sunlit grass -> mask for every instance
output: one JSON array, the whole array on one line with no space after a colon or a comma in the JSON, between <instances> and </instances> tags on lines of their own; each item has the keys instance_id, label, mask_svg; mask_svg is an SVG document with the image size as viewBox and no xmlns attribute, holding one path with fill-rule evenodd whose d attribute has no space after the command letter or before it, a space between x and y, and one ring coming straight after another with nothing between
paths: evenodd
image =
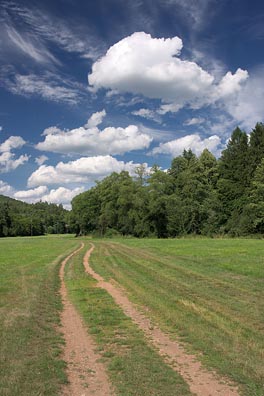
<instances>
[{"instance_id":1,"label":"sunlit grass","mask_svg":"<svg viewBox=\"0 0 264 396\"><path fill-rule=\"evenodd\" d=\"M59 294L59 282L58 271L60 263L58 256L64 256L80 243L73 238L57 237L30 237L28 238L6 238L0 239L0 275L1 279L0 288L0 314L1 342L0 394L4 396L55 395L59 394L60 386L66 379L63 362L60 355L63 341L57 330L59 323L59 315L61 308L61 302Z\"/></svg>"},{"instance_id":2,"label":"sunlit grass","mask_svg":"<svg viewBox=\"0 0 264 396\"><path fill-rule=\"evenodd\" d=\"M264 355L263 319L264 315L263 274L263 240L234 240L190 239L171 240L143 239L122 239L114 241L95 241L96 248L91 258L92 267L107 279L113 278L126 288L132 300L148 309L147 313L165 330L185 341L191 350L199 353L204 364L215 369L221 374L227 376L239 384L244 394L250 396L262 396L264 377L263 367Z\"/></svg>"},{"instance_id":3,"label":"sunlit grass","mask_svg":"<svg viewBox=\"0 0 264 396\"><path fill-rule=\"evenodd\" d=\"M88 331L94 338L98 346L97 350L105 364L111 381L114 386L116 396L173 396L177 395L184 396L191 396L188 387L181 377L168 366L163 361L156 351L147 345L144 335L131 320L123 312L115 303L111 296L103 289L96 287L97 282L85 273L82 263L83 252L77 256L73 257L66 269L67 273L67 286L69 290L71 298L78 308L88 327Z\"/></svg>"}]
</instances>

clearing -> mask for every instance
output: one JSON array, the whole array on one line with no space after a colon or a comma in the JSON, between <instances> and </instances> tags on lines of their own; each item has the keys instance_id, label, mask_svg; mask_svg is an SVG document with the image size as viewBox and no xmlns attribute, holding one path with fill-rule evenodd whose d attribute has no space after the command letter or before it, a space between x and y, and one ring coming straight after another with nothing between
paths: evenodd
<instances>
[{"instance_id":1,"label":"clearing","mask_svg":"<svg viewBox=\"0 0 264 396\"><path fill-rule=\"evenodd\" d=\"M264 396L263 353L264 349L263 324L264 310L263 287L263 241L244 239L181 239L177 240L137 239L96 240L78 239L68 236L60 237L6 238L0 240L1 299L1 371L0 392L2 396L56 395L153 396L190 396L194 394L202 396Z\"/></svg>"}]
</instances>

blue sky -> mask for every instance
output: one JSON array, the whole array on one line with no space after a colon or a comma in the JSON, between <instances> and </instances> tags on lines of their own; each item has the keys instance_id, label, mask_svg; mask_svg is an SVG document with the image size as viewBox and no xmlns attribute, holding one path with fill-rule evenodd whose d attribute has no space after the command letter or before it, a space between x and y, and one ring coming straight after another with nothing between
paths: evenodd
<instances>
[{"instance_id":1,"label":"blue sky","mask_svg":"<svg viewBox=\"0 0 264 396\"><path fill-rule=\"evenodd\" d=\"M158 163L164 170L168 168L173 157L181 154L184 148L191 148L198 156L206 147L218 157L233 129L238 125L249 134L257 122L264 122L264 2L254 0L96 0L0 1L0 193L29 202L44 200L69 206L71 199L77 194L91 187L95 180L99 180L114 171L128 170L132 175L138 164L146 163L146 168Z\"/></svg>"}]
</instances>

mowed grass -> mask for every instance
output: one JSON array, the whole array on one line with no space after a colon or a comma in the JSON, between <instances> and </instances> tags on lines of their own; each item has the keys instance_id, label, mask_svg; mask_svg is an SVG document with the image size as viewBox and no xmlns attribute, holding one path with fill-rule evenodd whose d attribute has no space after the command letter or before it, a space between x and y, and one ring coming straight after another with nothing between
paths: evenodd
<instances>
[{"instance_id":1,"label":"mowed grass","mask_svg":"<svg viewBox=\"0 0 264 396\"><path fill-rule=\"evenodd\" d=\"M59 314L62 306L59 294L59 278L58 273L61 259L80 244L72 237L31 237L26 238L0 238L0 329L1 337L0 342L1 346L0 355L1 364L0 369L0 396L15 396L44 395L51 396L59 394L60 385L67 380L64 371L65 366L60 356L62 347L63 339L56 329L59 324Z\"/></svg>"},{"instance_id":2,"label":"mowed grass","mask_svg":"<svg viewBox=\"0 0 264 396\"><path fill-rule=\"evenodd\" d=\"M189 349L196 352L207 367L216 369L218 373L229 378L239 384L241 394L249 396L264 396L264 370L264 292L263 283L264 267L264 240L242 239L182 239L168 240L146 239L121 239L110 241L94 241L96 248L90 259L91 266L106 279L114 279L127 290L131 299L143 308L147 308L147 313L160 327L186 343Z\"/></svg>"},{"instance_id":3,"label":"mowed grass","mask_svg":"<svg viewBox=\"0 0 264 396\"><path fill-rule=\"evenodd\" d=\"M97 282L84 272L83 261L84 250L71 259L66 268L66 282L70 297L76 306L87 325L88 331L94 338L98 346L97 350L107 369L110 380L114 387L116 396L192 396L188 387L181 377L162 361L163 360L154 349L147 345L144 335L131 320L123 312L115 303L112 297L104 290L96 286ZM89 389L89 382L87 386Z\"/></svg>"}]
</instances>

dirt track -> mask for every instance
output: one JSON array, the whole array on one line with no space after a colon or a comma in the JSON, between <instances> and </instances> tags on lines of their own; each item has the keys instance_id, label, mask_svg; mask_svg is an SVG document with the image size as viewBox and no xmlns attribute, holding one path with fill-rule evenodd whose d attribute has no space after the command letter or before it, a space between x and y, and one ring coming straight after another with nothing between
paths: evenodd
<instances>
[{"instance_id":1,"label":"dirt track","mask_svg":"<svg viewBox=\"0 0 264 396\"><path fill-rule=\"evenodd\" d=\"M95 353L96 346L87 331L77 311L68 299L67 292L64 280L64 269L67 262L70 258L84 247L83 243L81 247L67 257L62 263L60 270L61 287L60 291L62 298L64 308L61 316L62 330L66 344L63 358L67 364L67 373L69 384L63 387L62 396L108 396L113 395L103 364L98 362L101 356Z\"/></svg>"},{"instance_id":2,"label":"dirt track","mask_svg":"<svg viewBox=\"0 0 264 396\"><path fill-rule=\"evenodd\" d=\"M130 302L125 293L119 286L106 281L89 266L89 258L94 248L93 244L92 246L86 253L83 261L86 272L98 281L98 286L106 290L114 299L117 304L123 309L124 313L132 319L145 334L152 344L158 349L159 353L163 356L165 361L176 371L180 374L189 385L191 391L198 396L239 396L237 388L228 384L226 380L218 376L214 373L208 371L202 367L196 356L186 353L185 348L176 341L172 340L163 332L157 327L152 325L149 319L147 318Z\"/></svg>"}]
</instances>

